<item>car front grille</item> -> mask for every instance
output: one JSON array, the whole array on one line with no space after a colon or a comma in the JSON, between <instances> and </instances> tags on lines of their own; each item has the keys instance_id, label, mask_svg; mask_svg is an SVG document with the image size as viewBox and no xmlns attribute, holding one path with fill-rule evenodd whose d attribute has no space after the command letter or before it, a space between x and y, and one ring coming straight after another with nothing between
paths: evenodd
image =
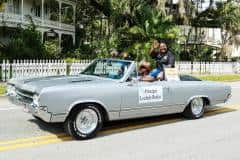
<instances>
[{"instance_id":1,"label":"car front grille","mask_svg":"<svg viewBox=\"0 0 240 160\"><path fill-rule=\"evenodd\" d=\"M24 103L31 104L33 101L33 96L34 94L28 91L27 91L20 89L16 89L17 96L18 100Z\"/></svg>"}]
</instances>

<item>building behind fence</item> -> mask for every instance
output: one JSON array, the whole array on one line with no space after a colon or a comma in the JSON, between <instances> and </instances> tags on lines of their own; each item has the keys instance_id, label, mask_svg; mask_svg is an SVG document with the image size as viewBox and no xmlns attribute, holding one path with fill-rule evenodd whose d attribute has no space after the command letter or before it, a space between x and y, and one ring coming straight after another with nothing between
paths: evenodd
<instances>
[{"instance_id":1,"label":"building behind fence","mask_svg":"<svg viewBox=\"0 0 240 160\"><path fill-rule=\"evenodd\" d=\"M68 75L76 75L80 73L87 65L91 63L91 60L78 60L73 63L69 64L63 60L14 60L11 64L8 60L4 60L0 65L1 69L1 80L6 81L11 78L24 78L41 77L45 76ZM194 63L181 61L182 62L177 62L177 68L181 74L229 74L240 73L240 62L192 62Z\"/></svg>"}]
</instances>

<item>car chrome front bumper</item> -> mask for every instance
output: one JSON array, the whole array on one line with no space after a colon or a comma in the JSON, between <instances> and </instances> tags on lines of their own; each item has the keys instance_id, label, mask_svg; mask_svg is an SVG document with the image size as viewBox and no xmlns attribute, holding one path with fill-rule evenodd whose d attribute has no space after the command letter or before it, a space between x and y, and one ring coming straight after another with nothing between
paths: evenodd
<instances>
[{"instance_id":1,"label":"car chrome front bumper","mask_svg":"<svg viewBox=\"0 0 240 160\"><path fill-rule=\"evenodd\" d=\"M21 98L17 96L11 96L7 95L10 102L16 105L19 105L24 106L24 110L29 113L30 113L46 122L53 122L51 121L52 117L52 114L47 111L48 110L43 110L42 107L37 106L32 103L31 104L27 103L23 103L25 102L21 101Z\"/></svg>"}]
</instances>

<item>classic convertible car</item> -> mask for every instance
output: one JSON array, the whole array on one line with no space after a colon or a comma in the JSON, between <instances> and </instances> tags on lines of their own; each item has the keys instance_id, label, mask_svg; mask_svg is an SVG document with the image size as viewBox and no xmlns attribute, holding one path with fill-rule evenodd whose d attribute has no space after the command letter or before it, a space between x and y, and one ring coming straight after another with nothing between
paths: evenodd
<instances>
[{"instance_id":1,"label":"classic convertible car","mask_svg":"<svg viewBox=\"0 0 240 160\"><path fill-rule=\"evenodd\" d=\"M202 81L190 76L180 76L179 80L164 81L146 82L140 81L138 77L137 64L133 61L106 59L99 59L92 62L81 74L74 76L60 76L37 78L17 80L12 78L8 83L8 89L7 94L9 98L13 103L23 105L32 114L36 117L46 122L52 123L57 122L63 122L67 133L77 139L87 139L95 136L97 132L101 129L104 122L109 121L154 116L177 113L183 113L184 116L191 119L196 119L202 117L206 109L217 104L226 102L231 97L231 87L220 83L206 81Z\"/></svg>"}]
</instances>

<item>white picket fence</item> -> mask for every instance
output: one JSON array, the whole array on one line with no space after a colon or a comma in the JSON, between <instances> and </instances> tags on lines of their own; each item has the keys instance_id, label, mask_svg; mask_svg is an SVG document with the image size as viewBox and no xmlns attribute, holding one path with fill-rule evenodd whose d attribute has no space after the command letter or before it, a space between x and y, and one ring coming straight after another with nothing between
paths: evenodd
<instances>
[{"instance_id":1,"label":"white picket fence","mask_svg":"<svg viewBox=\"0 0 240 160\"><path fill-rule=\"evenodd\" d=\"M58 75L62 75L66 74L66 63L62 60L38 60L40 61L34 60L25 60L21 61L17 60L18 61L13 61L12 65L11 63L12 69L12 77L15 78L34 77L45 76Z\"/></svg>"},{"instance_id":2,"label":"white picket fence","mask_svg":"<svg viewBox=\"0 0 240 160\"><path fill-rule=\"evenodd\" d=\"M9 60L5 60L0 64L1 70L1 80L6 81L11 78L24 78L41 77L46 76L67 75L76 75L80 73L87 65L91 63L92 60L80 60L73 62L75 63L68 64L63 60L14 60L13 63L9 63ZM176 62L176 66L181 74L227 74L240 73L240 62L195 62L191 63L191 62L182 61L180 62Z\"/></svg>"},{"instance_id":3,"label":"white picket fence","mask_svg":"<svg viewBox=\"0 0 240 160\"><path fill-rule=\"evenodd\" d=\"M79 60L77 61L76 61L70 65L70 70L69 74L72 75L77 75L78 74L85 69L85 67L91 63L93 61L91 60Z\"/></svg>"},{"instance_id":4,"label":"white picket fence","mask_svg":"<svg viewBox=\"0 0 240 160\"><path fill-rule=\"evenodd\" d=\"M177 66L180 73L185 74L229 74L240 73L240 63L238 62L193 62L193 63L185 61L180 61L182 62L177 62Z\"/></svg>"},{"instance_id":5,"label":"white picket fence","mask_svg":"<svg viewBox=\"0 0 240 160\"><path fill-rule=\"evenodd\" d=\"M63 60L14 60L13 63L9 63L9 60L3 60L2 64L0 64L1 68L1 79L2 81L6 81L11 78L20 78L18 79L25 78L43 77L46 76L67 75L76 75L82 71L87 65L91 63L91 60L80 60L73 62L75 63L68 64Z\"/></svg>"}]
</instances>

